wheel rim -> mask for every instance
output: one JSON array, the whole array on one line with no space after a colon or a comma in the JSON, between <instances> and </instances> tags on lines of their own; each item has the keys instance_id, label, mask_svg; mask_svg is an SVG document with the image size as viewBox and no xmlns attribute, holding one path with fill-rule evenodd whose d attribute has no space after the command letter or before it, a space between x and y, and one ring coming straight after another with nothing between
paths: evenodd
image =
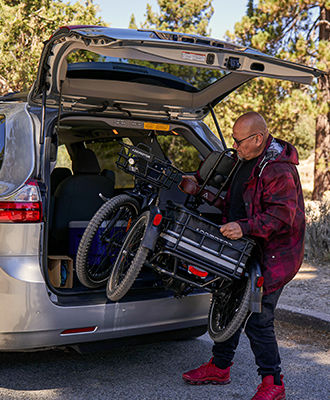
<instances>
[{"instance_id":1,"label":"wheel rim","mask_svg":"<svg viewBox=\"0 0 330 400\"><path fill-rule=\"evenodd\" d=\"M104 281L108 278L115 261L117 257L126 234L131 224L134 215L131 209L127 206L123 206L118 209L116 209L108 214L105 220L99 228L97 232L94 236L89 249L87 262L88 266L87 270L90 279L95 282L100 282Z\"/></svg>"},{"instance_id":2,"label":"wheel rim","mask_svg":"<svg viewBox=\"0 0 330 400\"><path fill-rule=\"evenodd\" d=\"M210 327L211 331L215 334L219 334L227 328L229 324L234 318L238 311L243 297L245 292L246 284L246 279L242 279L234 282L234 283L222 291L213 302L211 312L212 318L210 322Z\"/></svg>"}]
</instances>

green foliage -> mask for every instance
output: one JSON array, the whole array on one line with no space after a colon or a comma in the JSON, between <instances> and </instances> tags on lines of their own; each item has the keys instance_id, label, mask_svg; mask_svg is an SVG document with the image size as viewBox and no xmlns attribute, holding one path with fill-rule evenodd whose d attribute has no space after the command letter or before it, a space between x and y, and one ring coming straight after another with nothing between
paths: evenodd
<instances>
[{"instance_id":1,"label":"green foliage","mask_svg":"<svg viewBox=\"0 0 330 400\"><path fill-rule=\"evenodd\" d=\"M126 188L134 186L134 180L133 176L117 168L116 163L118 159L118 153L123 145L117 142L97 142L95 143L88 143L86 148L92 149L96 156L100 165L101 170L106 169L110 170L115 171L116 181L116 188ZM132 145L131 140L124 138L123 141L128 144Z\"/></svg>"},{"instance_id":2,"label":"green foliage","mask_svg":"<svg viewBox=\"0 0 330 400\"><path fill-rule=\"evenodd\" d=\"M308 157L314 144L314 139L315 125L310 121L314 121L316 110L310 95L298 89L291 83L275 82L271 79L259 78L251 81L239 89L233 94L220 103L215 110L218 118L221 122L223 133L227 141L231 139L232 127L237 117L245 112L252 111L256 111L263 115L267 121L270 133L275 137L286 140L295 145L301 158L304 159Z\"/></svg>"},{"instance_id":3,"label":"green foliage","mask_svg":"<svg viewBox=\"0 0 330 400\"><path fill-rule=\"evenodd\" d=\"M87 50L79 50L69 54L67 57L67 61L68 63L87 62L100 62L105 61L105 57Z\"/></svg>"},{"instance_id":4,"label":"green foliage","mask_svg":"<svg viewBox=\"0 0 330 400\"><path fill-rule=\"evenodd\" d=\"M198 151L187 142L184 138L177 136L159 136L157 139L165 155L172 161L175 166L185 172L193 172L197 170L201 161L198 158Z\"/></svg>"},{"instance_id":5,"label":"green foliage","mask_svg":"<svg viewBox=\"0 0 330 400\"><path fill-rule=\"evenodd\" d=\"M213 14L214 10L212 6L212 0L195 0L191 1L181 0L158 0L158 4L160 8L160 13L154 13L151 6L147 3L147 9L146 20L142 27L150 29L155 28L161 30L173 31L194 34L198 34L206 36L209 34L207 29L209 21Z\"/></svg>"},{"instance_id":6,"label":"green foliage","mask_svg":"<svg viewBox=\"0 0 330 400\"><path fill-rule=\"evenodd\" d=\"M98 25L103 24L100 18L96 17L98 9L91 0L87 0L83 3L79 1L72 4L69 2L66 3L60 0L44 0L10 1L0 0L0 51L2 56L0 63L0 93L2 94L8 91L24 91L29 89L35 77L37 66L43 46L43 42L48 39L55 30L64 25L72 25L81 24Z\"/></svg>"},{"instance_id":7,"label":"green foliage","mask_svg":"<svg viewBox=\"0 0 330 400\"><path fill-rule=\"evenodd\" d=\"M329 41L318 41L318 25L321 2L313 0L285 0L280 2L272 0L260 0L256 6L252 0L248 1L247 14L241 21L235 24L235 33L226 32L226 39L247 46L253 47L261 51L280 58L320 68L329 71L330 53ZM318 90L316 84L311 88L304 87L288 82L277 82L273 80L259 79L242 88L236 92L235 96L231 95L218 109L218 113L225 121L224 132L230 131L236 118L245 111L253 110L261 113L265 118L270 128L271 133L294 144L297 148L301 158L306 158L313 148L314 142L315 126L309 122L320 112L321 105L317 98Z\"/></svg>"},{"instance_id":8,"label":"green foliage","mask_svg":"<svg viewBox=\"0 0 330 400\"><path fill-rule=\"evenodd\" d=\"M329 198L325 197L322 201L306 201L306 232L305 255L308 260L323 260L330 261L330 203Z\"/></svg>"},{"instance_id":9,"label":"green foliage","mask_svg":"<svg viewBox=\"0 0 330 400\"><path fill-rule=\"evenodd\" d=\"M200 161L198 158L198 151L187 142L183 137L171 135L167 136L157 135L157 140L161 147L164 154L172 161L175 166L185 172L192 172L198 169ZM134 183L133 176L117 168L116 163L118 157L118 153L121 148L121 144L117 142L93 142L87 144L87 148L92 149L98 160L101 169L107 169L115 171L116 175L116 188L132 187ZM124 138L123 141L128 144L133 145L129 138Z\"/></svg>"},{"instance_id":10,"label":"green foliage","mask_svg":"<svg viewBox=\"0 0 330 400\"><path fill-rule=\"evenodd\" d=\"M68 168L72 170L72 162L69 154L64 144L58 147L57 158L56 167L63 167Z\"/></svg>"},{"instance_id":11,"label":"green foliage","mask_svg":"<svg viewBox=\"0 0 330 400\"><path fill-rule=\"evenodd\" d=\"M209 21L212 16L214 11L210 0L199 0L189 1L181 0L177 1L167 0L158 0L158 4L160 8L160 13L153 12L152 7L147 3L146 21L141 26L142 28L162 30L173 31L192 34L197 34L205 36L209 35L207 28ZM198 88L202 88L213 82L221 76L221 71L209 70L202 68L174 65L143 62L139 63L180 77ZM136 28L134 15L132 15L129 28Z\"/></svg>"}]
</instances>

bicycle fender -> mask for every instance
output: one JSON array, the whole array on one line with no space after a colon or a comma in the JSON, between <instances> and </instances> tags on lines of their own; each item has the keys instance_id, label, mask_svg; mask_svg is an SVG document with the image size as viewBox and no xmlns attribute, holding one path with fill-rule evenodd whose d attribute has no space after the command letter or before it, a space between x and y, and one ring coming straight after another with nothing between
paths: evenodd
<instances>
[{"instance_id":1,"label":"bicycle fender","mask_svg":"<svg viewBox=\"0 0 330 400\"><path fill-rule=\"evenodd\" d=\"M250 305L249 307L251 312L260 313L261 313L261 305L263 294L263 286L259 287L257 286L258 280L262 276L261 272L261 268L260 264L255 258L251 258L249 261L249 273L251 280L251 296Z\"/></svg>"},{"instance_id":2,"label":"bicycle fender","mask_svg":"<svg viewBox=\"0 0 330 400\"><path fill-rule=\"evenodd\" d=\"M162 226L161 222L160 224L156 226L153 224L154 218L157 214L161 214L161 212L157 206L152 205L150 208L150 217L148 225L146 229L145 234L142 240L141 246L150 250L154 250L157 241L160 233L161 231Z\"/></svg>"}]
</instances>

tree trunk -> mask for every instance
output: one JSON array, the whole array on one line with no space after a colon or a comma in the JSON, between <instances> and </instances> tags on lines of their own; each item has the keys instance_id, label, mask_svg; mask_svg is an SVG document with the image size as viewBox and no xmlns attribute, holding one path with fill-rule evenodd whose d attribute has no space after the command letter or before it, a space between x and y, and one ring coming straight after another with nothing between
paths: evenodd
<instances>
[{"instance_id":1,"label":"tree trunk","mask_svg":"<svg viewBox=\"0 0 330 400\"><path fill-rule=\"evenodd\" d=\"M330 190L330 154L329 156L330 148L330 111L326 114L322 114L318 115L316 123L315 152L314 177L314 188L312 198L315 200L321 199L324 192ZM320 11L320 23L319 40L330 40L330 10L328 10L323 6ZM329 69L326 75L322 78L319 79L319 103L325 103L330 105L330 88Z\"/></svg>"}]
</instances>

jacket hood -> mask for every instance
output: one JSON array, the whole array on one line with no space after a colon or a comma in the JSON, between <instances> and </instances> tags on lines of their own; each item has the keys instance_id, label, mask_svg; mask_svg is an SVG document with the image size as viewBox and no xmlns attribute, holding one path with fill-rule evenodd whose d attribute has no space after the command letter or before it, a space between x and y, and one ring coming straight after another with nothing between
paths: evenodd
<instances>
[{"instance_id":1,"label":"jacket hood","mask_svg":"<svg viewBox=\"0 0 330 400\"><path fill-rule=\"evenodd\" d=\"M284 163L290 163L295 165L299 165L299 158L298 153L295 147L291 144L285 141L280 139L275 139L271 134L268 139L267 144L264 150L259 159L262 161L258 162L258 167L260 168L259 177L266 165L274 161Z\"/></svg>"}]
</instances>

